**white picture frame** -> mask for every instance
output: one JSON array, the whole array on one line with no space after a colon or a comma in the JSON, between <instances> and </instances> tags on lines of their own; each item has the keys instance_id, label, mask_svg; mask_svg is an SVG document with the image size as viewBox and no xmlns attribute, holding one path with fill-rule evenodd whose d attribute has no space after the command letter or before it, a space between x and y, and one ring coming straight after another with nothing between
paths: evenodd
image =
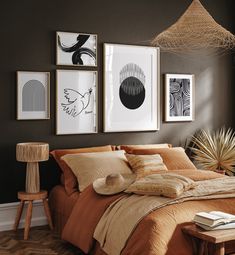
<instances>
[{"instance_id":1,"label":"white picture frame","mask_svg":"<svg viewBox=\"0 0 235 255\"><path fill-rule=\"evenodd\" d=\"M165 77L165 122L180 122L193 121L195 117L195 78L193 74L166 74Z\"/></svg>"},{"instance_id":2,"label":"white picture frame","mask_svg":"<svg viewBox=\"0 0 235 255\"><path fill-rule=\"evenodd\" d=\"M17 113L16 120L37 120L50 119L50 72L24 71L17 71L16 76L17 74Z\"/></svg>"},{"instance_id":3,"label":"white picture frame","mask_svg":"<svg viewBox=\"0 0 235 255\"><path fill-rule=\"evenodd\" d=\"M56 65L75 66L84 67L82 66L93 67L97 67L97 35L95 34L78 33L64 32L56 32Z\"/></svg>"},{"instance_id":4,"label":"white picture frame","mask_svg":"<svg viewBox=\"0 0 235 255\"><path fill-rule=\"evenodd\" d=\"M98 91L98 76L97 71L73 70L57 70L56 73L56 135L82 134L86 134L97 133L98 127L98 97L97 99Z\"/></svg>"},{"instance_id":5,"label":"white picture frame","mask_svg":"<svg viewBox=\"0 0 235 255\"><path fill-rule=\"evenodd\" d=\"M121 132L144 131L154 131L159 130L160 116L160 52L159 48L146 46L114 44L105 43L104 46L104 132Z\"/></svg>"}]
</instances>

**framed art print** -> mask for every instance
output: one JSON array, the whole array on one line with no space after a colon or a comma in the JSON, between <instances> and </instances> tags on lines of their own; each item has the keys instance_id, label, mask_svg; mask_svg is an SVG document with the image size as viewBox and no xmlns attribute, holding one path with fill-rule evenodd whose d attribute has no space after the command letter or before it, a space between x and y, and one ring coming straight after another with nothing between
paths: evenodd
<instances>
[{"instance_id":1,"label":"framed art print","mask_svg":"<svg viewBox=\"0 0 235 255\"><path fill-rule=\"evenodd\" d=\"M56 32L56 47L57 51L56 58L56 65L91 66L97 66L97 35L93 34L76 33L64 32Z\"/></svg>"},{"instance_id":2,"label":"framed art print","mask_svg":"<svg viewBox=\"0 0 235 255\"><path fill-rule=\"evenodd\" d=\"M22 71L18 71L17 74L17 120L28 120L49 119L50 117L50 72L42 72Z\"/></svg>"},{"instance_id":3,"label":"framed art print","mask_svg":"<svg viewBox=\"0 0 235 255\"><path fill-rule=\"evenodd\" d=\"M139 46L112 44L104 44L104 132L149 131L154 131L159 129L159 116L160 112L159 95L159 49L155 47Z\"/></svg>"},{"instance_id":4,"label":"framed art print","mask_svg":"<svg viewBox=\"0 0 235 255\"><path fill-rule=\"evenodd\" d=\"M56 109L57 113L56 128L56 135L71 134L76 134L97 133L97 71L65 70L57 70L57 92Z\"/></svg>"},{"instance_id":5,"label":"framed art print","mask_svg":"<svg viewBox=\"0 0 235 255\"><path fill-rule=\"evenodd\" d=\"M165 79L165 121L171 122L186 121L193 121L194 119L195 104L194 99L194 75L188 74L166 74Z\"/></svg>"}]
</instances>

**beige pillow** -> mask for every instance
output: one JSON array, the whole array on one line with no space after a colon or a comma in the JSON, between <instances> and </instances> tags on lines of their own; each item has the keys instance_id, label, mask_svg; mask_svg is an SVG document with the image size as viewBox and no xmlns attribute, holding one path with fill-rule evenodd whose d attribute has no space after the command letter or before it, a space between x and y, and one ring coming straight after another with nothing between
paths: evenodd
<instances>
[{"instance_id":1,"label":"beige pillow","mask_svg":"<svg viewBox=\"0 0 235 255\"><path fill-rule=\"evenodd\" d=\"M125 155L130 165L132 170L137 176L137 178L144 177L144 176L159 172L160 171L167 171L167 168L163 162L163 161L160 155L159 154L151 155L138 155L128 154L126 153Z\"/></svg>"},{"instance_id":2,"label":"beige pillow","mask_svg":"<svg viewBox=\"0 0 235 255\"><path fill-rule=\"evenodd\" d=\"M167 174L155 174L147 176L138 180L128 187L128 188L125 192L129 193L133 193L143 195L155 195L168 197L172 198L176 198L182 194L183 192L195 187L196 183L192 180L189 178L179 175L175 174L171 174L165 173Z\"/></svg>"},{"instance_id":3,"label":"beige pillow","mask_svg":"<svg viewBox=\"0 0 235 255\"><path fill-rule=\"evenodd\" d=\"M111 145L106 145L108 146L87 147L83 148L69 149L57 149L50 152L50 153L54 158L60 167L63 173L64 179L64 184L63 184L68 195L70 195L75 192L78 191L78 184L76 176L73 173L69 166L62 160L61 161L61 157L67 154L75 154L84 153L97 152L112 151L113 149Z\"/></svg>"},{"instance_id":4,"label":"beige pillow","mask_svg":"<svg viewBox=\"0 0 235 255\"><path fill-rule=\"evenodd\" d=\"M196 168L185 152L185 150L181 147L175 147L171 148L166 148L146 149L137 149L133 150L129 153L139 155L148 155L159 154L162 158L168 170L190 169L195 169L196 171Z\"/></svg>"},{"instance_id":5,"label":"beige pillow","mask_svg":"<svg viewBox=\"0 0 235 255\"><path fill-rule=\"evenodd\" d=\"M123 173L125 174L132 173L130 167L129 167L125 156L123 151L113 151L109 152L88 153L72 154L68 154L60 158L65 161L65 162L71 169L77 178L79 185L79 190L82 191L89 185L95 181L96 179L105 177L110 174L115 173Z\"/></svg>"}]
</instances>

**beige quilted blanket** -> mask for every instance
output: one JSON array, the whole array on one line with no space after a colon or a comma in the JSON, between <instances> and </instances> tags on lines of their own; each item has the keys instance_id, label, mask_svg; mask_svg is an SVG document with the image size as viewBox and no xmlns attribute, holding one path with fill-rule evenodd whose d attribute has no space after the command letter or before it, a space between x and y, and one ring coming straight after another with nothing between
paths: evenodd
<instances>
[{"instance_id":1,"label":"beige quilted blanket","mask_svg":"<svg viewBox=\"0 0 235 255\"><path fill-rule=\"evenodd\" d=\"M235 176L230 178L224 178L202 181L197 182L198 184L195 189L187 191L179 197L175 199L156 196L125 195L111 204L100 220L94 232L94 238L98 241L105 252L110 255L119 255L124 247L129 237L139 222L148 214L152 211L171 204L180 203L191 200L198 200L211 199L235 197Z\"/></svg>"}]
</instances>

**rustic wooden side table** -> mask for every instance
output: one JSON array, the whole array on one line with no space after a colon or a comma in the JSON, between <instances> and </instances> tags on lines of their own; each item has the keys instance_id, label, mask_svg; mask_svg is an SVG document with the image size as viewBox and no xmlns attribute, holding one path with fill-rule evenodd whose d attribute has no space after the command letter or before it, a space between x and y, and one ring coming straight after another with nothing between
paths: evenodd
<instances>
[{"instance_id":1,"label":"rustic wooden side table","mask_svg":"<svg viewBox=\"0 0 235 255\"><path fill-rule=\"evenodd\" d=\"M36 200L42 200L43 202L45 212L48 222L49 226L53 231L53 226L50 212L47 199L47 191L41 190L40 192L36 193L30 193L22 192L18 192L18 198L20 201L20 203L17 212L14 226L14 230L16 231L18 227L22 213L24 205L26 201L28 202L28 206L26 214L25 223L24 236L24 240L26 240L28 239L31 222L32 213L33 205L33 201Z\"/></svg>"},{"instance_id":2,"label":"rustic wooden side table","mask_svg":"<svg viewBox=\"0 0 235 255\"><path fill-rule=\"evenodd\" d=\"M192 224L182 227L182 231L188 235L192 238L193 246L193 251L195 255L207 255L208 253L207 247L208 243L212 243L215 247L215 254L213 255L225 255L225 242L231 241L235 240L235 229L218 230L208 231L202 229L198 227L194 224Z\"/></svg>"}]
</instances>

